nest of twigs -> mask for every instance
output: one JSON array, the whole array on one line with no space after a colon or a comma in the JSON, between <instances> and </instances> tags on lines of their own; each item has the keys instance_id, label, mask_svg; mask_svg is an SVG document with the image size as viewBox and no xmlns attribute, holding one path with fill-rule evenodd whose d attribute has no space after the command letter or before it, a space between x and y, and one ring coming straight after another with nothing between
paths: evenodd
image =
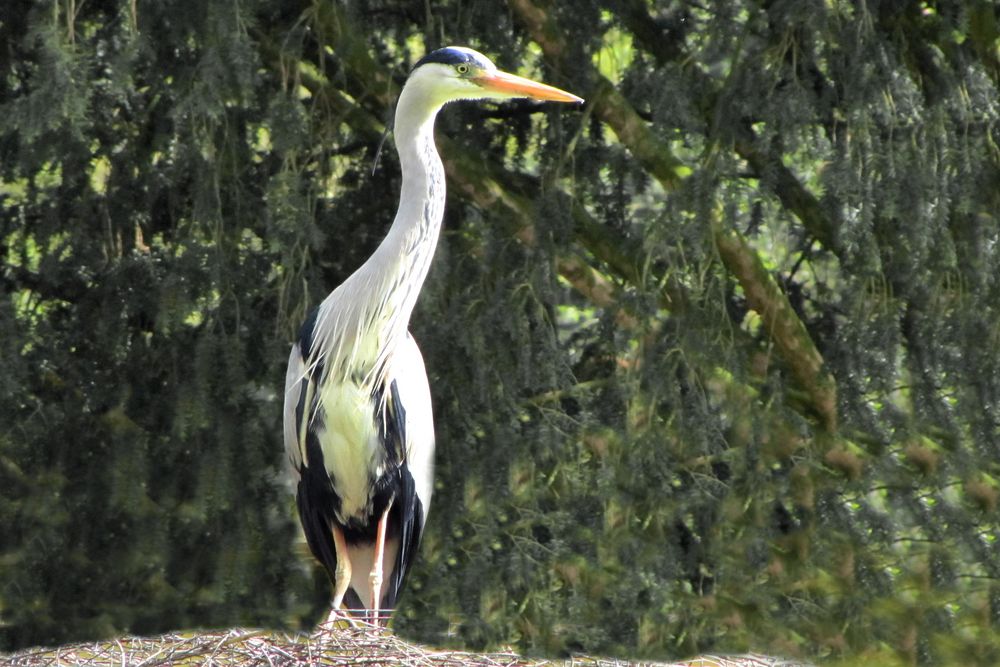
<instances>
[{"instance_id":1,"label":"nest of twigs","mask_svg":"<svg viewBox=\"0 0 1000 667\"><path fill-rule=\"evenodd\" d=\"M338 667L343 666L484 667L547 666L614 667L643 664L664 667L803 667L804 663L794 662L757 655L722 657L706 656L677 663L632 663L628 661L583 657L555 661L524 658L512 652L482 653L433 649L404 641L387 629L368 626L346 627L322 626L312 635L288 635L271 631L235 629L224 632L170 634L157 637L130 637L94 643L69 645L57 648L29 649L6 656L9 665L16 667L111 665L126 667L239 666L295 667L300 666Z\"/></svg>"}]
</instances>

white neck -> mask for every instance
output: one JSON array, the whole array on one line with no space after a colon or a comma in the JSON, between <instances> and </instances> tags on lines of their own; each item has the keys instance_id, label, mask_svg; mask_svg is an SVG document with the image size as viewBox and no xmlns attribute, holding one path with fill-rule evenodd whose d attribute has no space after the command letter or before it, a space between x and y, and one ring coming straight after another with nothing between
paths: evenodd
<instances>
[{"instance_id":1,"label":"white neck","mask_svg":"<svg viewBox=\"0 0 1000 667\"><path fill-rule=\"evenodd\" d=\"M385 238L362 269L384 274L385 281L376 280L385 290L378 295L387 308L396 311L387 314L386 325L394 329L389 335L404 335L413 309L428 272L438 240L446 198L445 172L434 143L434 122L441 105L426 97L421 86L407 85L402 92L397 106L394 132L402 175L402 183L398 209L392 225Z\"/></svg>"},{"instance_id":2,"label":"white neck","mask_svg":"<svg viewBox=\"0 0 1000 667\"><path fill-rule=\"evenodd\" d=\"M368 260L324 301L320 313L320 319L332 318L328 325L317 329L327 332L320 343L321 357L345 360L342 366L326 369L344 378L361 376L370 382L379 382L390 352L402 344L407 332L410 317L430 267L440 230L446 197L444 169L435 147L433 134L434 120L443 103L428 96L424 86L411 80L403 89L397 106L394 132L402 173L402 185L398 209L393 223L385 238Z\"/></svg>"},{"instance_id":3,"label":"white neck","mask_svg":"<svg viewBox=\"0 0 1000 667\"><path fill-rule=\"evenodd\" d=\"M437 242L444 211L446 187L444 170L434 142L434 121L442 104L426 96L423 87L411 81L402 91L397 107L394 126L394 133L402 174L402 183L398 209L393 223L386 237L366 264L374 270L393 273L398 278L391 285L405 294L386 295L386 301L400 308L403 319L407 321L426 277Z\"/></svg>"}]
</instances>

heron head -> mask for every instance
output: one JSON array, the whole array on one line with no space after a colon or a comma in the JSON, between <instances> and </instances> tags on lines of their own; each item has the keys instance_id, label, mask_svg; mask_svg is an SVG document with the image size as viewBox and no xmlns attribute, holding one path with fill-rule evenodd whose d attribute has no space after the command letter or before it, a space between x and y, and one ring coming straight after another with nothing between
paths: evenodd
<instances>
[{"instance_id":1,"label":"heron head","mask_svg":"<svg viewBox=\"0 0 1000 667\"><path fill-rule=\"evenodd\" d=\"M427 88L441 104L462 99L496 99L525 98L565 102L584 102L581 98L557 88L499 70L485 55L465 47L450 46L436 50L423 57L412 70L408 82L417 82Z\"/></svg>"}]
</instances>

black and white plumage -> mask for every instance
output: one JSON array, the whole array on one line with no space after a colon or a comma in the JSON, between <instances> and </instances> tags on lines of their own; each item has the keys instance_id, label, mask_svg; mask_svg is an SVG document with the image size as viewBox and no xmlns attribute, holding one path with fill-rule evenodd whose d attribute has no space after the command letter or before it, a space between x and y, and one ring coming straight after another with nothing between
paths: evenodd
<instances>
[{"instance_id":1,"label":"black and white plumage","mask_svg":"<svg viewBox=\"0 0 1000 667\"><path fill-rule=\"evenodd\" d=\"M344 606L352 610L377 610L374 618L384 621L395 606L419 545L432 494L434 437L430 393L422 356L408 329L409 319L430 265L439 234L445 202L445 174L433 140L435 115L445 103L462 99L527 97L567 102L583 101L567 92L499 71L484 55L458 46L432 52L415 65L400 96L393 126L403 175L399 207L390 231L371 257L311 313L291 350L286 378L284 408L285 450L298 477L297 498L300 517L310 550L327 570L334 584L333 613Z\"/></svg>"}]
</instances>

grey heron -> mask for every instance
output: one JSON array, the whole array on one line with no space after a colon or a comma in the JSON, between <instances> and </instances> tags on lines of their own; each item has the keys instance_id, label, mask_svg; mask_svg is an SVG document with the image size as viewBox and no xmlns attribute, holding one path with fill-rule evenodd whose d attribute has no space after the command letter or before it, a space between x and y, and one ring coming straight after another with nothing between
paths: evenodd
<instances>
[{"instance_id":1,"label":"grey heron","mask_svg":"<svg viewBox=\"0 0 1000 667\"><path fill-rule=\"evenodd\" d=\"M434 437L429 386L421 354L407 326L436 247L445 205L445 173L434 143L433 128L437 112L448 102L466 99L528 98L564 102L584 101L568 92L501 71L481 53L460 46L431 51L414 66L399 97L393 129L403 177L398 210L388 233L369 259L333 292L308 316L291 351L286 378L284 406L284 443L297 477L297 506L308 545L334 582L331 618L344 606L358 615L370 614L377 622L388 621L413 561L430 505L432 490Z\"/></svg>"}]
</instances>

